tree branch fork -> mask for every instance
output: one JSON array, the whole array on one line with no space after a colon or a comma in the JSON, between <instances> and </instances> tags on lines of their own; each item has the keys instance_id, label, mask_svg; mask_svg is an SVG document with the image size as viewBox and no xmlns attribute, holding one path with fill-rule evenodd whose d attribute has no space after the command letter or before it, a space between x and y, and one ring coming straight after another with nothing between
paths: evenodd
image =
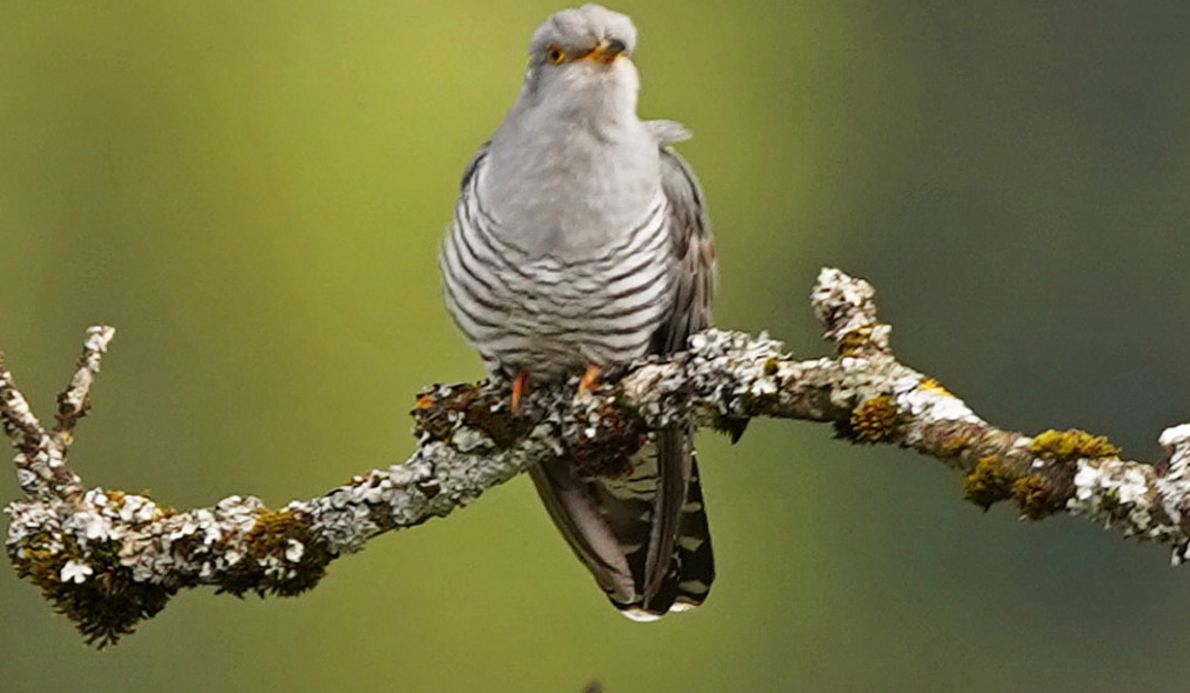
<instances>
[{"instance_id":1,"label":"tree branch fork","mask_svg":"<svg viewBox=\"0 0 1190 693\"><path fill-rule=\"evenodd\" d=\"M564 456L601 474L623 473L612 465L666 424L682 420L738 433L747 419L762 416L830 423L841 437L860 444L892 444L938 459L962 473L965 498L985 508L1003 500L1015 503L1023 518L1038 519L1060 512L1085 517L1130 536L1171 545L1174 564L1190 557L1190 423L1170 428L1159 435L1166 456L1152 464L1125 460L1106 438L1075 430L1025 434L999 429L983 420L934 379L898 362L890 348L890 326L877 320L874 288L864 281L830 268L821 271L810 297L834 356L799 361L768 335L712 330L693 336L685 353L642 361L609 375L595 390L575 395L576 380L529 393L517 415L510 412L508 383L498 380L430 387L419 393L413 413L418 446L404 462L364 473L326 494L271 510L253 496L229 496L208 507L178 512L147 496L86 486L68 463L75 428L89 410L91 389L115 330L105 325L88 328L75 374L60 396L54 425L49 429L35 416L0 355L0 420L16 451L14 462L24 497L8 505L7 552L19 575L37 585L51 605L71 619L90 643L109 644L161 610L181 589L207 585L221 592L295 595L318 584L331 560L360 550L372 537L446 515L534 465Z\"/></svg>"}]
</instances>

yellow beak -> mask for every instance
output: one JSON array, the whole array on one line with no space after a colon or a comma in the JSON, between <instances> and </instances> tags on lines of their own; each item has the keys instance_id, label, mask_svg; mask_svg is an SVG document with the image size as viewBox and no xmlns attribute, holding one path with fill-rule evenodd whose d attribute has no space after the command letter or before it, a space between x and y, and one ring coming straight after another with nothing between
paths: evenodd
<instances>
[{"instance_id":1,"label":"yellow beak","mask_svg":"<svg viewBox=\"0 0 1190 693\"><path fill-rule=\"evenodd\" d=\"M579 57L580 60L592 60L606 65L610 64L617 59L623 56L627 48L625 43L617 39L609 39L600 42L596 47L589 52Z\"/></svg>"}]
</instances>

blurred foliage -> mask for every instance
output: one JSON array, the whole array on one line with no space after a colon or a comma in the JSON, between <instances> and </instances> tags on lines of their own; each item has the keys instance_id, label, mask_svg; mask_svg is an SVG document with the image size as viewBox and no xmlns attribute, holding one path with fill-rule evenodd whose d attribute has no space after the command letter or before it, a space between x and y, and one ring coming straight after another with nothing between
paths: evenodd
<instances>
[{"instance_id":1,"label":"blurred foliage","mask_svg":"<svg viewBox=\"0 0 1190 693\"><path fill-rule=\"evenodd\" d=\"M39 411L49 412L88 324L107 320L120 330L74 452L88 483L151 492L170 506L204 504L231 493L257 493L273 504L314 494L411 449L406 412L419 385L482 373L441 308L435 258L464 162L500 120L519 88L528 33L558 5L543 2L45 1L0 0L0 344ZM1074 426L1109 435L1131 455L1156 455L1159 428L1190 418L1183 318L1190 306L1186 221L1190 220L1190 5L1172 2L978 2L971 0L713 3L639 1L625 7L641 29L642 115L683 120L698 136L681 148L699 171L711 201L722 260L721 325L778 333L799 355L823 354L805 298L818 266L833 263L874 281L903 359L932 373L993 422L1030 431ZM363 554L335 564L320 589L297 599L262 601L189 593L113 651L93 652L11 572L0 572L0 679L5 690L241 690L578 691L592 679L618 691L839 690L1127 690L1185 685L1190 575L1169 569L1165 556L1072 520L1020 523L1004 508L985 515L961 500L961 479L906 452L832 442L828 427L757 422L735 448L708 434L700 444L721 576L706 608L644 627L615 614L556 535L526 480L508 484L457 516L375 542ZM3 498L16 496L15 479L0 474Z\"/></svg>"}]
</instances>

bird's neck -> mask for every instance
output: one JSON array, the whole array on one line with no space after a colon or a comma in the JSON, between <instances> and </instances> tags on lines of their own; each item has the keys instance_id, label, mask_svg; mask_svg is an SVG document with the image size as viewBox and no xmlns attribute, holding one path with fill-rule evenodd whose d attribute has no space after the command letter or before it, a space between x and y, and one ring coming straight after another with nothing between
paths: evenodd
<instances>
[{"instance_id":1,"label":"bird's neck","mask_svg":"<svg viewBox=\"0 0 1190 693\"><path fill-rule=\"evenodd\" d=\"M608 243L614 243L620 230L626 232L637 226L655 203L659 177L658 146L634 112L598 119L591 117L567 118L555 116L537 122L526 116L515 130L504 130L493 140L489 168L481 180L494 215L504 223L504 232L516 235L518 242L547 253L571 258L597 252Z\"/></svg>"},{"instance_id":2,"label":"bird's neck","mask_svg":"<svg viewBox=\"0 0 1190 693\"><path fill-rule=\"evenodd\" d=\"M519 100L504 124L518 123L522 127L537 129L554 126L568 129L581 128L597 133L614 134L617 129L636 127L640 124L636 114L639 86L639 77L632 62L624 60L607 67L592 67L575 65L573 69L563 72L538 73L543 67L532 68L528 74Z\"/></svg>"}]
</instances>

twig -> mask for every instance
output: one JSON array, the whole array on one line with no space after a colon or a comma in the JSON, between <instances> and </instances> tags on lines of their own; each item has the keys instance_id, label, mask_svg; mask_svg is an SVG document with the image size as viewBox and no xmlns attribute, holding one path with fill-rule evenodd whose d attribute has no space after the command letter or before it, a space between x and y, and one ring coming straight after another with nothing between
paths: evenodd
<instances>
[{"instance_id":1,"label":"twig","mask_svg":"<svg viewBox=\"0 0 1190 693\"><path fill-rule=\"evenodd\" d=\"M114 327L100 325L88 328L84 342L84 348L79 360L76 371L67 389L58 395L57 424L53 434L56 444L65 451L73 440L73 431L79 420L85 416L90 406L90 390L95 378L99 372L102 358L115 334Z\"/></svg>"}]
</instances>

